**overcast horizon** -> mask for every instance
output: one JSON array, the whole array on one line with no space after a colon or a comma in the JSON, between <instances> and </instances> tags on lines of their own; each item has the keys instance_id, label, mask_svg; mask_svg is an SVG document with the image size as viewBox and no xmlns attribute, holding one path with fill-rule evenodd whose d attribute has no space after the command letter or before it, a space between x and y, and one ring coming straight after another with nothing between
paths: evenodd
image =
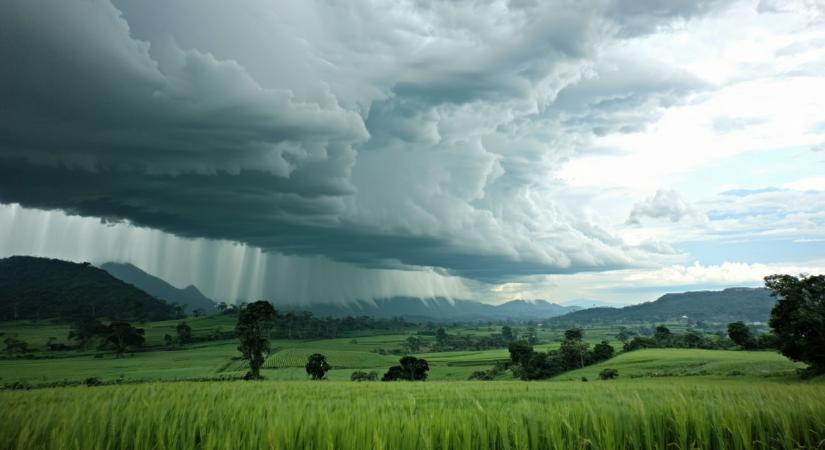
<instances>
[{"instance_id":1,"label":"overcast horizon","mask_svg":"<svg viewBox=\"0 0 825 450\"><path fill-rule=\"evenodd\" d=\"M128 262L179 287L193 284L214 300L265 299L301 304L399 296L460 298L495 303L516 299L542 299L559 303L584 300L620 305L650 301L667 292L757 286L771 273L825 273L825 3L821 1L434 1L374 2L268 1L11 0L0 5L0 57L8 63L0 78L0 256L33 255L96 263Z\"/></svg>"}]
</instances>

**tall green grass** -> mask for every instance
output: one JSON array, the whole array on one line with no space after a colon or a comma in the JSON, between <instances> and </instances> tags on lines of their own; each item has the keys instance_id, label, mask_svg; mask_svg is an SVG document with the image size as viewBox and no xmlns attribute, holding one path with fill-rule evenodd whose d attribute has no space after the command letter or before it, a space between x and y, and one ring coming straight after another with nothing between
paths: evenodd
<instances>
[{"instance_id":1,"label":"tall green grass","mask_svg":"<svg viewBox=\"0 0 825 450\"><path fill-rule=\"evenodd\" d=\"M821 384L786 384L778 382L679 380L580 383L466 382L438 383L251 382L169 383L89 388L83 387L17 392L0 392L0 448L7 449L300 449L661 449L714 449L825 448L825 387Z\"/></svg>"}]
</instances>

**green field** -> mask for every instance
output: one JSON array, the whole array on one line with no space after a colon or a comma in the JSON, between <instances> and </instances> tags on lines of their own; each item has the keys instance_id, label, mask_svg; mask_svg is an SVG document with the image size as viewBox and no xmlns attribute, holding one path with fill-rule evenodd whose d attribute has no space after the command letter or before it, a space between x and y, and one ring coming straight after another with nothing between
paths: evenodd
<instances>
[{"instance_id":1,"label":"green field","mask_svg":"<svg viewBox=\"0 0 825 450\"><path fill-rule=\"evenodd\" d=\"M436 382L414 383L288 382L192 382L49 389L20 392L0 392L0 449L248 449L267 448L290 449L483 449L543 449L556 448L629 449L704 448L709 449L820 448L825 437L825 390L822 385L750 380L709 381L697 377L598 382Z\"/></svg>"},{"instance_id":2,"label":"green field","mask_svg":"<svg viewBox=\"0 0 825 450\"><path fill-rule=\"evenodd\" d=\"M445 449L449 448L546 449L714 449L825 448L825 381L801 381L794 373L801 366L776 353L686 349L651 349L619 354L612 359L544 381L521 382L505 371L494 381L466 381L470 374L510 358L507 349L417 353L430 363L428 382L358 383L347 381L354 370L376 371L380 376L401 357L396 352L414 331L382 333L375 331L333 339L307 340L273 340L262 373L267 381L247 382L237 380L247 371L247 363L239 358L236 340L204 342L177 349L164 348L162 335L174 333L175 321L144 324L148 343L144 349L117 359L110 351L44 351L48 336L64 337L69 328L61 324L16 322L0 324L0 331L31 342L36 358L0 358L0 386L23 382L38 388L62 383L75 386L0 391L0 449L317 449ZM332 367L327 381L311 382L303 367L311 353L324 353ZM196 336L232 328L231 317L208 317L188 320ZM541 330L538 350L556 349L560 331ZM613 339L615 328L586 329L585 337L590 343ZM488 334L498 331L493 327L454 327L449 333ZM618 369L618 380L599 381L598 373L605 368ZM92 376L112 385L89 387L77 384Z\"/></svg>"},{"instance_id":3,"label":"green field","mask_svg":"<svg viewBox=\"0 0 825 450\"><path fill-rule=\"evenodd\" d=\"M45 351L45 345L50 336L67 343L68 325L48 322L19 321L0 323L0 333L26 341L34 351L35 359L0 358L0 386L7 383L24 382L37 386L58 382L78 383L89 377L97 377L105 382L124 381L173 381L234 378L241 377L247 370L246 362L239 358L236 340L213 341L189 345L179 349L169 349L164 346L164 334L174 335L178 320L140 324L146 331L146 344L143 351L131 353L122 358L115 358L111 351L99 350L50 352ZM333 339L301 340L271 340L272 352L265 361L263 375L269 380L304 380L308 378L303 368L308 356L314 352L326 355L333 369L326 376L331 380L348 380L353 370L375 370L380 375L397 362L401 355L387 353L400 350L405 340L416 333L415 328L405 332L372 330ZM777 354L768 352L735 352L667 349L638 352L620 356L606 363L620 370L621 377L643 377L701 375L728 377L746 375L761 376L782 376L792 373L797 366ZM465 380L474 372L488 369L497 362L509 360L508 350L502 348L493 350L419 353L414 356L426 359L430 366L429 379L433 381ZM218 330L226 332L234 328L234 316L208 316L186 319L195 336L206 336ZM616 327L593 327L585 329L585 340L591 343L607 340L618 349L622 346L615 341ZM538 335L542 343L536 346L536 350L545 351L557 348L563 331L539 329ZM487 335L500 331L499 326L459 326L447 328L450 334ZM594 378L599 370L596 366L562 375L562 379ZM419 336L426 341L433 341L433 336ZM515 330L524 333L525 326ZM628 367L624 361L633 361Z\"/></svg>"}]
</instances>

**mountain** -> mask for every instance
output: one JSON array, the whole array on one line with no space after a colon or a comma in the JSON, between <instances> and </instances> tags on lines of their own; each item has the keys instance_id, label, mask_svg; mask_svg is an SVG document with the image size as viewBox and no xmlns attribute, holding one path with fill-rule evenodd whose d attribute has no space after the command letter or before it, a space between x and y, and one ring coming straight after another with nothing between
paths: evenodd
<instances>
[{"instance_id":1,"label":"mountain","mask_svg":"<svg viewBox=\"0 0 825 450\"><path fill-rule=\"evenodd\" d=\"M133 285L151 295L157 298L184 306L186 311L190 313L200 308L210 313L215 311L215 302L202 294L196 287L191 285L182 289L176 288L164 280L147 273L132 264L108 262L99 267L116 278Z\"/></svg>"},{"instance_id":2,"label":"mountain","mask_svg":"<svg viewBox=\"0 0 825 450\"><path fill-rule=\"evenodd\" d=\"M687 318L691 320L724 323L741 320L747 322L767 322L772 308L776 300L766 288L729 288L721 291L701 291L667 294L654 301L620 308L604 307L592 308L574 312L552 319L550 323L560 325L605 324L650 322L662 322Z\"/></svg>"},{"instance_id":3,"label":"mountain","mask_svg":"<svg viewBox=\"0 0 825 450\"><path fill-rule=\"evenodd\" d=\"M493 305L467 300L449 300L445 298L424 299L405 297L393 297L384 299L377 299L372 302L361 301L347 304L320 304L295 306L275 304L276 308L283 311L308 311L320 317L370 316L377 318L387 318L400 317L413 321L488 321L511 320L530 320L545 319L567 313L579 309L575 307L567 307L541 300L530 301L516 300L499 305Z\"/></svg>"},{"instance_id":4,"label":"mountain","mask_svg":"<svg viewBox=\"0 0 825 450\"><path fill-rule=\"evenodd\" d=\"M575 300L566 301L560 304L563 306L576 306L582 309L601 307L622 307L627 305L625 304L619 304L602 301L598 300L588 299L573 299Z\"/></svg>"},{"instance_id":5,"label":"mountain","mask_svg":"<svg viewBox=\"0 0 825 450\"><path fill-rule=\"evenodd\" d=\"M128 320L160 320L171 319L179 316L179 309L150 295L143 291L114 277L107 272L88 263L76 263L53 259L24 256L14 256L0 260L0 320L56 318L66 320L89 316Z\"/></svg>"}]
</instances>

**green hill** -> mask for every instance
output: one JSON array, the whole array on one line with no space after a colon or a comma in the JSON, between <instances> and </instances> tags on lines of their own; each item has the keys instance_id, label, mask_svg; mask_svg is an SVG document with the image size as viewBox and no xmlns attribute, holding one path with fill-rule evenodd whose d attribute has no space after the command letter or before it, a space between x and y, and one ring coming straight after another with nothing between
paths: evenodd
<instances>
[{"instance_id":1,"label":"green hill","mask_svg":"<svg viewBox=\"0 0 825 450\"><path fill-rule=\"evenodd\" d=\"M727 323L740 320L746 322L767 322L776 299L765 288L730 288L720 291L701 291L667 294L654 301L620 308L603 307L581 310L548 320L551 324L570 326L577 325L666 322L688 319L695 321L702 321L720 323Z\"/></svg>"},{"instance_id":2,"label":"green hill","mask_svg":"<svg viewBox=\"0 0 825 450\"><path fill-rule=\"evenodd\" d=\"M61 320L71 320L81 317L98 317L127 320L158 320L171 319L180 315L179 309L142 291L134 286L117 279L105 271L86 263L75 263L54 259L20 256L0 259L0 320L17 320L55 318Z\"/></svg>"},{"instance_id":3,"label":"green hill","mask_svg":"<svg viewBox=\"0 0 825 450\"><path fill-rule=\"evenodd\" d=\"M596 380L600 371L606 368L617 369L621 379L691 376L734 377L750 376L755 377L779 377L793 375L796 369L805 364L795 363L775 352L765 351L733 351L690 349L647 349L624 353L601 363L561 374L553 380L578 380L585 377L591 380Z\"/></svg>"}]
</instances>

